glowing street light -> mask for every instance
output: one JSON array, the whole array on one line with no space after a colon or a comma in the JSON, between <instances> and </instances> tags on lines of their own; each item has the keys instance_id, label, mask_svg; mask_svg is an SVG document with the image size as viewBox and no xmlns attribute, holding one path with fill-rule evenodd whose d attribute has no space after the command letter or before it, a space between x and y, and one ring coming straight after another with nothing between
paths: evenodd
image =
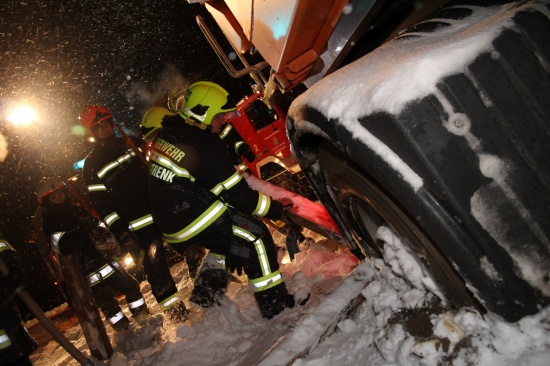
<instances>
[{"instance_id":1,"label":"glowing street light","mask_svg":"<svg viewBox=\"0 0 550 366\"><path fill-rule=\"evenodd\" d=\"M12 110L7 117L7 121L13 123L16 127L21 126L25 126L30 124L38 119L38 116L34 110L34 109L28 106L21 106Z\"/></svg>"}]
</instances>

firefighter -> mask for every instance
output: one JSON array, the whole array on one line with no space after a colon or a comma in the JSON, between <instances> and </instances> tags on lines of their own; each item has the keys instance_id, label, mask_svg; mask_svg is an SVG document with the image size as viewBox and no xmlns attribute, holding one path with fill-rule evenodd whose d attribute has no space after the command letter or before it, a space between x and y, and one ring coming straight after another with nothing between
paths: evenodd
<instances>
[{"instance_id":1,"label":"firefighter","mask_svg":"<svg viewBox=\"0 0 550 366\"><path fill-rule=\"evenodd\" d=\"M123 248L130 252L135 262L139 263L139 251L144 250L143 268L154 295L163 312L174 321L183 321L187 316L187 310L179 295L175 282L172 278L166 256L162 235L154 223L147 198L147 163L141 154L146 142L135 137L117 138L114 132L114 121L111 112L103 106L89 105L84 108L80 115L80 122L86 129L89 135L95 139L95 147L86 158L83 170L83 178L91 203Z\"/></svg>"},{"instance_id":2,"label":"firefighter","mask_svg":"<svg viewBox=\"0 0 550 366\"><path fill-rule=\"evenodd\" d=\"M16 289L23 287L24 274L17 252L11 247L9 243L0 237L0 255L2 266L0 274L0 365L32 365L29 357L32 352L38 348L36 341L31 337L23 324L23 321L14 299Z\"/></svg>"},{"instance_id":3,"label":"firefighter","mask_svg":"<svg viewBox=\"0 0 550 366\"><path fill-rule=\"evenodd\" d=\"M213 305L216 298L223 294L227 285L227 269L244 270L249 279L249 284L263 316L270 319L286 308L294 306L294 298L288 293L279 270L276 255L276 247L269 231L263 222L254 216L278 219L283 215L284 207L262 193L252 190L234 167L227 151L227 146L215 133L210 123L215 119L224 118L223 114L233 112L235 108L227 105L227 92L219 85L202 83L188 88L183 109L178 114L155 113L156 106L146 114L142 121L142 132L153 141L150 151L149 193L153 217L168 242L178 251L190 244L202 245L217 254L215 260L205 261L192 293L191 301Z\"/></svg>"},{"instance_id":4,"label":"firefighter","mask_svg":"<svg viewBox=\"0 0 550 366\"><path fill-rule=\"evenodd\" d=\"M243 162L242 158L245 158L248 162L252 162L257 158L250 147L244 140L239 133L229 121L234 118L238 117L238 111L232 113L218 114L213 117L210 124L213 133L217 133L227 144L229 153L232 159L233 165L238 166L240 170L244 171L248 168ZM187 88L176 87L169 93L168 100L168 109L173 112L181 112L185 104ZM207 81L200 81L191 85L189 88L195 90L202 88L218 87L218 85ZM220 97L228 99L228 94L224 89L220 87Z\"/></svg>"},{"instance_id":5,"label":"firefighter","mask_svg":"<svg viewBox=\"0 0 550 366\"><path fill-rule=\"evenodd\" d=\"M42 228L53 252L57 258L61 255L79 254L89 284L97 304L112 327L117 331L128 329L129 320L122 311L117 300L117 292L124 295L129 309L133 317L138 318L150 313L146 303L136 279L126 272L114 258L100 254L94 243L94 233L98 228L99 221L89 212L74 202L68 189L62 181L55 178L44 178L37 187L36 194L38 202L42 206L43 224Z\"/></svg>"}]
</instances>

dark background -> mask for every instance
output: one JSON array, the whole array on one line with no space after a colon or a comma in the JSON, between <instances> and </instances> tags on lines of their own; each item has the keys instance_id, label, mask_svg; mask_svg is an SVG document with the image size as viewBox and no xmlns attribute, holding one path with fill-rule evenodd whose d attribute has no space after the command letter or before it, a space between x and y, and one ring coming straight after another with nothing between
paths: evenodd
<instances>
[{"instance_id":1,"label":"dark background","mask_svg":"<svg viewBox=\"0 0 550 366\"><path fill-rule=\"evenodd\" d=\"M72 169L73 163L85 157L91 148L78 126L78 114L85 104L100 104L112 110L116 121L131 133L137 133L141 116L154 102L162 101L168 91L178 85L186 85L199 80L209 80L219 83L229 91L235 102L250 93L251 78L234 79L229 76L199 29L195 19L196 15L203 15L220 42L223 38L206 9L200 4L188 4L186 0L143 1L121 0L60 0L38 1L3 0L0 5L0 132L8 141L8 156L0 165L0 234L22 254L27 276L27 288L44 309L58 305L59 297L51 287L42 257L33 242L36 233L31 224L37 206L34 190L41 178L47 176L57 176L65 179L78 173ZM40 116L32 126L16 128L6 121L8 110L21 101L33 106ZM222 43L227 50L232 50L226 43Z\"/></svg>"}]
</instances>

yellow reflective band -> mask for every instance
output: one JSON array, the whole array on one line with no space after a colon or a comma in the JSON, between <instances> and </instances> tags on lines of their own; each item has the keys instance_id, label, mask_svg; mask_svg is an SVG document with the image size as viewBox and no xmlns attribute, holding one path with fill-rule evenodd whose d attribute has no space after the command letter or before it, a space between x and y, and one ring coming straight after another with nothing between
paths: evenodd
<instances>
[{"instance_id":1,"label":"yellow reflective band","mask_svg":"<svg viewBox=\"0 0 550 366\"><path fill-rule=\"evenodd\" d=\"M266 276L271 273L271 271L268 258L267 257L264 245L262 239L258 238L248 231L242 228L237 226L233 226L232 229L234 235L253 243L255 247L260 265L262 269L262 275Z\"/></svg>"},{"instance_id":2,"label":"yellow reflective band","mask_svg":"<svg viewBox=\"0 0 550 366\"><path fill-rule=\"evenodd\" d=\"M109 319L109 322L114 325L115 324L119 321L124 317L124 315L120 310L119 312Z\"/></svg>"},{"instance_id":3,"label":"yellow reflective band","mask_svg":"<svg viewBox=\"0 0 550 366\"><path fill-rule=\"evenodd\" d=\"M163 233L167 242L170 243L177 243L182 242L188 240L198 234L206 228L226 211L227 208L223 202L216 201L196 219L190 224L182 230L172 234Z\"/></svg>"},{"instance_id":4,"label":"yellow reflective band","mask_svg":"<svg viewBox=\"0 0 550 366\"><path fill-rule=\"evenodd\" d=\"M230 124L226 124L228 125L223 129L219 135L221 139L224 139L229 133L232 129L234 127Z\"/></svg>"},{"instance_id":5,"label":"yellow reflective band","mask_svg":"<svg viewBox=\"0 0 550 366\"><path fill-rule=\"evenodd\" d=\"M179 298L178 293L175 293L175 294L171 296L164 300L160 303L159 304L163 312L167 310L176 304L179 300Z\"/></svg>"},{"instance_id":6,"label":"yellow reflective band","mask_svg":"<svg viewBox=\"0 0 550 366\"><path fill-rule=\"evenodd\" d=\"M220 183L213 188L210 191L216 195L218 195L225 189L229 189L236 185L243 177L240 173L236 171L235 173L226 180L225 181Z\"/></svg>"},{"instance_id":7,"label":"yellow reflective band","mask_svg":"<svg viewBox=\"0 0 550 366\"><path fill-rule=\"evenodd\" d=\"M246 230L242 228L237 226L233 226L232 228L233 232L234 235L246 240L250 242L252 242L257 239L256 238L253 234Z\"/></svg>"},{"instance_id":8,"label":"yellow reflective band","mask_svg":"<svg viewBox=\"0 0 550 366\"><path fill-rule=\"evenodd\" d=\"M59 242L61 238L65 233L66 232L55 232L51 235L52 247L53 251L57 253L60 253L59 248Z\"/></svg>"},{"instance_id":9,"label":"yellow reflective band","mask_svg":"<svg viewBox=\"0 0 550 366\"><path fill-rule=\"evenodd\" d=\"M131 231L135 231L140 229L153 223L153 218L151 214L148 214L138 219L131 221L128 226Z\"/></svg>"},{"instance_id":10,"label":"yellow reflective band","mask_svg":"<svg viewBox=\"0 0 550 366\"><path fill-rule=\"evenodd\" d=\"M12 343L9 337L4 329L0 329L0 350L3 349L4 349L12 345Z\"/></svg>"},{"instance_id":11,"label":"yellow reflective band","mask_svg":"<svg viewBox=\"0 0 550 366\"><path fill-rule=\"evenodd\" d=\"M238 149L243 143L244 145L244 141L240 141L234 144L236 145L234 147L235 153L239 154L238 153Z\"/></svg>"},{"instance_id":12,"label":"yellow reflective band","mask_svg":"<svg viewBox=\"0 0 550 366\"><path fill-rule=\"evenodd\" d=\"M261 217L265 216L269 210L270 205L271 201L271 197L264 194L260 192L258 192L259 194L258 203L256 208L252 214Z\"/></svg>"},{"instance_id":13,"label":"yellow reflective band","mask_svg":"<svg viewBox=\"0 0 550 366\"><path fill-rule=\"evenodd\" d=\"M128 303L128 306L130 309L134 309L139 307L146 303L145 302L144 298L141 298L141 299Z\"/></svg>"},{"instance_id":14,"label":"yellow reflective band","mask_svg":"<svg viewBox=\"0 0 550 366\"><path fill-rule=\"evenodd\" d=\"M241 164L237 166L237 170L241 172L247 171L248 167L246 164L242 163Z\"/></svg>"},{"instance_id":15,"label":"yellow reflective band","mask_svg":"<svg viewBox=\"0 0 550 366\"><path fill-rule=\"evenodd\" d=\"M92 286L105 279L109 277L113 274L115 269L112 267L119 268L119 264L116 262L112 262L112 263L104 265L101 269L88 275L88 279L90 286Z\"/></svg>"},{"instance_id":16,"label":"yellow reflective band","mask_svg":"<svg viewBox=\"0 0 550 366\"><path fill-rule=\"evenodd\" d=\"M283 283L283 279L281 275L279 270L267 276L261 277L253 280L249 280L249 284L253 292L258 292L266 290L282 283Z\"/></svg>"},{"instance_id":17,"label":"yellow reflective band","mask_svg":"<svg viewBox=\"0 0 550 366\"><path fill-rule=\"evenodd\" d=\"M13 250L13 249L6 241L0 240L0 252L4 251L5 250Z\"/></svg>"},{"instance_id":18,"label":"yellow reflective band","mask_svg":"<svg viewBox=\"0 0 550 366\"><path fill-rule=\"evenodd\" d=\"M136 155L135 152L134 152L130 149L123 155L118 158L114 161L108 164L104 167L98 171L97 175L100 179L104 178L107 173L113 169L119 166L120 164L125 162L132 158L132 157Z\"/></svg>"},{"instance_id":19,"label":"yellow reflective band","mask_svg":"<svg viewBox=\"0 0 550 366\"><path fill-rule=\"evenodd\" d=\"M116 212L112 212L104 217L104 220L107 226L110 228L113 223L117 220L121 218L119 216Z\"/></svg>"},{"instance_id":20,"label":"yellow reflective band","mask_svg":"<svg viewBox=\"0 0 550 366\"><path fill-rule=\"evenodd\" d=\"M89 192L102 191L106 191L107 189L105 185L103 184L92 184L88 186L88 190Z\"/></svg>"},{"instance_id":21,"label":"yellow reflective band","mask_svg":"<svg viewBox=\"0 0 550 366\"><path fill-rule=\"evenodd\" d=\"M195 181L195 178L191 176L189 172L185 168L180 167L171 160L160 154L151 150L150 157L151 155L151 160L160 165L171 171L179 177L188 178L193 182Z\"/></svg>"}]
</instances>

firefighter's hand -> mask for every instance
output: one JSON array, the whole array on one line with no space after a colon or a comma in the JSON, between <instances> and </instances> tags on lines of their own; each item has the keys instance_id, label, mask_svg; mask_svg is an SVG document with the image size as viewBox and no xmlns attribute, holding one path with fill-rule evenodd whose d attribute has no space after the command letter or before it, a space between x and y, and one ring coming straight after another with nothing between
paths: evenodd
<instances>
[{"instance_id":1,"label":"firefighter's hand","mask_svg":"<svg viewBox=\"0 0 550 366\"><path fill-rule=\"evenodd\" d=\"M284 197L278 200L278 202L282 205L285 210L291 210L293 207L294 205L293 200L287 197Z\"/></svg>"},{"instance_id":2,"label":"firefighter's hand","mask_svg":"<svg viewBox=\"0 0 550 366\"><path fill-rule=\"evenodd\" d=\"M250 248L240 244L232 243L230 249L230 253L226 257L226 268L229 273L232 273L236 271L239 276L243 274L247 269L249 264Z\"/></svg>"},{"instance_id":3,"label":"firefighter's hand","mask_svg":"<svg viewBox=\"0 0 550 366\"><path fill-rule=\"evenodd\" d=\"M290 223L293 222L289 219L288 214L292 209L294 205L291 199L287 198L284 198L278 201L282 206L282 210L281 217L280 219L286 223Z\"/></svg>"}]
</instances>

